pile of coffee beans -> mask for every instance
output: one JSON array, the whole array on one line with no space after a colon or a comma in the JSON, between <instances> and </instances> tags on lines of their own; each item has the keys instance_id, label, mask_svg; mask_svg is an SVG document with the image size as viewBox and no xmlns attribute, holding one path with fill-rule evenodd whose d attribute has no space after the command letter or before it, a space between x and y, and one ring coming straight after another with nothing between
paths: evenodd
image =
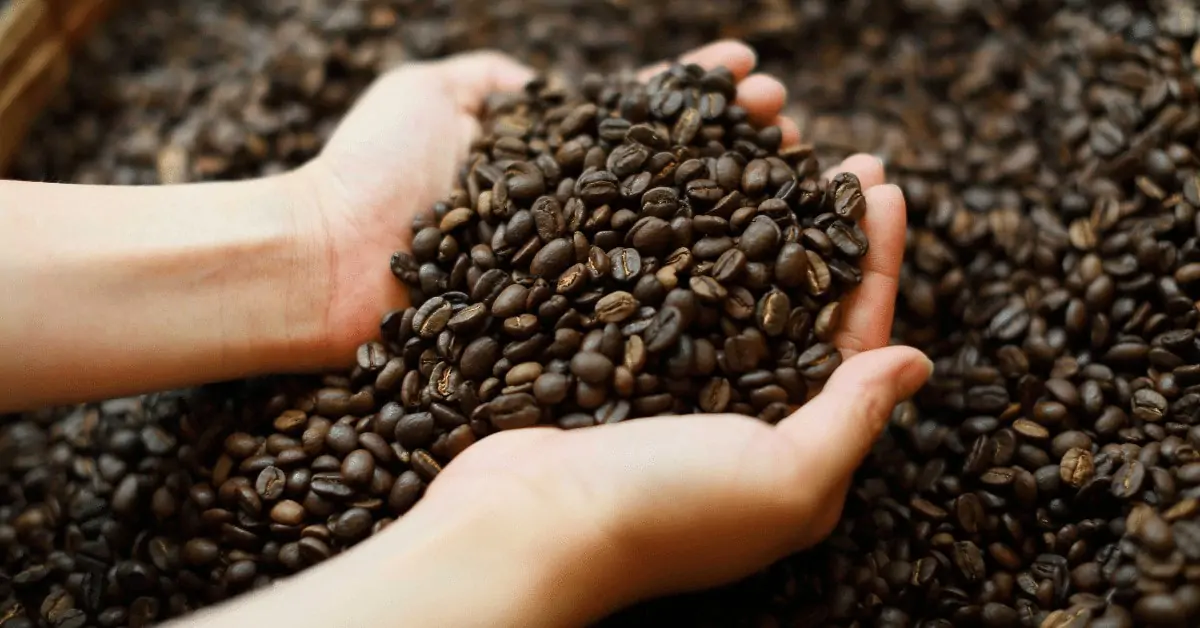
<instances>
[{"instance_id":1,"label":"pile of coffee beans","mask_svg":"<svg viewBox=\"0 0 1200 628\"><path fill-rule=\"evenodd\" d=\"M410 286L415 306L389 314L382 323L383 342L361 347L358 367L397 385L405 409L397 436L406 448L425 446L442 431L447 432L443 449L453 453L491 431L551 423L568 429L666 413L735 412L777 421L805 399L810 381L823 381L841 361L831 342L839 321L839 297L862 280L857 264L869 246L857 222L867 208L857 177L845 173L822 185L810 147L783 147L779 127L753 128L738 105L731 73L680 65L644 85L585 78L581 97L569 97L562 87L534 83L523 95L496 98L489 106L484 132L450 201L417 220L410 253L395 253L391 270Z\"/></svg>"},{"instance_id":2,"label":"pile of coffee beans","mask_svg":"<svg viewBox=\"0 0 1200 628\"><path fill-rule=\"evenodd\" d=\"M391 59L429 57L487 45L568 75L651 62L720 36L744 37L758 48L762 68L781 77L792 93L789 107L822 167L858 150L881 156L909 201L909 229L894 338L928 352L938 366L929 387L895 410L891 427L855 479L842 523L828 542L728 588L648 603L609 619L609 625L824 626L1195 626L1200 575L1200 427L1196 301L1199 297L1196 211L1200 206L1200 12L1189 0L857 0L590 2L584 0L264 2L247 9L229 0L132 11L98 39L60 108L33 137L17 174L28 178L115 182L245 177L292 166L317 149L352 97ZM278 551L293 565L318 560L338 544L328 521L299 537L266 541L262 551L213 558L204 541L184 568L176 554L192 540L210 539L221 553L248 520L233 501L193 501L175 465L228 465L236 486L258 482L254 457L279 454L309 430L274 421L289 410L303 410L321 433L316 404L360 404L404 346L364 349L358 373L313 384L286 379L200 391L197 397L150 397L13 417L1 431L0 574L62 584L46 612L81 607L103 584L107 626L160 618L216 601L285 572ZM137 508L112 510L116 458L135 478ZM429 460L454 452L453 429L434 418ZM246 459L228 438L234 430L275 439ZM11 600L41 612L48 586L0 604L0 617L15 616ZM375 488L357 484L355 500L391 499L385 476ZM201 505L227 537L200 534ZM400 485L404 450L382 466ZM435 257L429 275L450 277L455 264ZM312 474L340 472L344 457L330 456ZM386 427L354 425L354 433L395 437ZM284 494L308 509L308 504L299 479ZM492 429L490 417L465 415L469 426ZM154 518L154 505L179 508L177 517ZM503 225L532 204L518 198ZM256 128L259 111L283 123ZM596 421L582 407L571 421ZM460 204L451 200L434 227Z\"/></svg>"}]
</instances>

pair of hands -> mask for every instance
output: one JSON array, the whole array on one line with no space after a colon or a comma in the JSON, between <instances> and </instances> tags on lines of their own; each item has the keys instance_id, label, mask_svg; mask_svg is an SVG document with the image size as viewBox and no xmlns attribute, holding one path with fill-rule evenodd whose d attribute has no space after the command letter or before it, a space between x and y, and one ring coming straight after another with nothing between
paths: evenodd
<instances>
[{"instance_id":1,"label":"pair of hands","mask_svg":"<svg viewBox=\"0 0 1200 628\"><path fill-rule=\"evenodd\" d=\"M885 185L882 163L859 154L834 169L857 174L869 207L862 225L872 244L863 264L863 283L851 296L836 344L847 358L819 396L776 426L734 415L655 418L567 433L548 427L497 434L470 448L445 469L416 508L387 530L339 560L302 575L294 587L320 587L362 571L364 564L401 582L420 577L427 588L412 600L392 591L391 609L402 599L418 606L438 598L437 578L476 577L479 583L461 583L476 606L467 623L547 625L587 621L641 598L724 583L821 540L836 524L851 477L883 428L894 405L913 394L928 378L932 365L921 353L907 347L888 347L906 224L904 200L898 187ZM479 127L476 117L488 92L519 89L533 73L504 56L478 52L434 63L410 64L380 79L350 114L319 158L298 172L318 200L308 245L321 248L330 306L324 324L328 363L344 362L357 344L376 335L381 314L405 303L405 294L386 266L392 252L410 242L412 217L446 195ZM779 117L786 95L783 85L767 75L753 74L755 53L738 42L720 42L686 55L681 61L729 68L739 80L738 101L758 124L779 124L787 144L800 141L794 122ZM478 589L511 587L490 597ZM443 616L435 624L464 626Z\"/></svg>"}]
</instances>

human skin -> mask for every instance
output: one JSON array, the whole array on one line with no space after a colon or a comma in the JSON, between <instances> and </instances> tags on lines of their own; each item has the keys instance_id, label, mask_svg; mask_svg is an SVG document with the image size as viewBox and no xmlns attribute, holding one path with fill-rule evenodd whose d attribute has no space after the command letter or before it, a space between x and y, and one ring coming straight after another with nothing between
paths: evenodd
<instances>
[{"instance_id":1,"label":"human skin","mask_svg":"<svg viewBox=\"0 0 1200 628\"><path fill-rule=\"evenodd\" d=\"M724 583L821 540L835 525L852 473L884 427L891 408L922 385L933 367L918 351L888 346L905 226L904 199L875 158L856 155L834 169L854 172L862 182L869 209L862 225L871 242L862 284L849 298L836 343L846 359L818 396L776 426L733 414L656 418L569 432L540 428L497 434L474 445L448 465L415 508L387 529L347 553L276 586L182 620L192 626L249 625L264 621L293 626L577 626L644 597ZM445 195L478 127L476 116L486 93L521 87L530 71L495 53L476 53L429 64L410 64L381 78L352 110L319 158L290 174L243 182L136 188L0 182L0 284L8 288L0 310L0 412L258 375L343 367L358 344L376 335L381 314L407 303L403 288L386 267L391 253L408 245L412 217ZM739 80L739 101L759 124L780 124L787 144L800 141L796 124L778 117L787 94L774 78L752 74L755 54L739 42L721 42L689 54L684 61L728 67Z\"/></svg>"}]
</instances>

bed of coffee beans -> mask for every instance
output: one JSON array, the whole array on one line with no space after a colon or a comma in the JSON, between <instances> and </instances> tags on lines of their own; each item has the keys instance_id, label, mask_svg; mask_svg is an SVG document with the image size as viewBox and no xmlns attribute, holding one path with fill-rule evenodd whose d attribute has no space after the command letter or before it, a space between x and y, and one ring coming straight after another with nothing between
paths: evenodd
<instances>
[{"instance_id":1,"label":"bed of coffee beans","mask_svg":"<svg viewBox=\"0 0 1200 628\"><path fill-rule=\"evenodd\" d=\"M857 150L879 154L908 199L910 227L894 336L931 354L938 370L922 394L895 409L891 428L857 476L842 523L828 542L730 587L641 605L604 622L610 625L825 626L1187 626L1196 624L1200 575L1200 442L1195 304L1200 286L1196 248L1200 135L1198 13L1188 0L803 0L735 3L718 0L610 3L558 0L419 2L265 2L248 9L227 1L132 11L98 37L59 108L35 134L16 174L27 178L122 182L245 177L294 165L316 150L352 98L388 61L492 45L564 74L650 62L720 36L742 36L758 47L762 67L780 76L791 91L790 109L823 167ZM310 429L277 421L289 408L313 415L317 404L371 404L360 374L312 383L287 378L41 412L7 419L0 433L0 567L5 625L83 625L73 609L103 605L98 625L138 625L219 600L272 577L261 565L308 565L340 547L335 522L240 553L221 554L249 520L238 503L266 469L227 438L236 430L273 437L263 451L276 458ZM355 484L356 508L419 490L422 476L382 475L376 462L370 486ZM190 467L221 458L233 497L192 492ZM347 454L379 447L370 435L341 455L310 463L311 476L285 479L285 493L341 468ZM315 435L328 428L342 448L350 446L347 430L315 422ZM279 477L271 470L261 484L273 492ZM353 426L360 440L379 426ZM437 471L421 456L420 474ZM359 366L377 363L366 349Z\"/></svg>"}]
</instances>

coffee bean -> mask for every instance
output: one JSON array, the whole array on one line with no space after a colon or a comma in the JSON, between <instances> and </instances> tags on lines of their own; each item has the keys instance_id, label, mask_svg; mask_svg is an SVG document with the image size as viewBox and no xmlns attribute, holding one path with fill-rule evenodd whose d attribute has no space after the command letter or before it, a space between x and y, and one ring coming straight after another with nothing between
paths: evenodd
<instances>
[{"instance_id":1,"label":"coffee bean","mask_svg":"<svg viewBox=\"0 0 1200 628\"><path fill-rule=\"evenodd\" d=\"M424 450L417 449L412 455L412 468L424 482L432 482L435 477L440 473L441 467L430 453Z\"/></svg>"},{"instance_id":2,"label":"coffee bean","mask_svg":"<svg viewBox=\"0 0 1200 628\"><path fill-rule=\"evenodd\" d=\"M413 506L423 491L424 485L422 481L414 471L406 471L397 477L388 496L388 506L395 515L402 515Z\"/></svg>"},{"instance_id":3,"label":"coffee bean","mask_svg":"<svg viewBox=\"0 0 1200 628\"><path fill-rule=\"evenodd\" d=\"M659 310L652 323L645 331L645 348L651 352L660 352L676 343L682 331L684 324L684 315L678 307L667 305Z\"/></svg>"},{"instance_id":4,"label":"coffee bean","mask_svg":"<svg viewBox=\"0 0 1200 628\"><path fill-rule=\"evenodd\" d=\"M1077 488L1082 486L1091 480L1094 476L1094 470L1092 454L1085 450L1076 448L1068 451L1062 457L1060 468L1061 477L1064 482Z\"/></svg>"},{"instance_id":5,"label":"coffee bean","mask_svg":"<svg viewBox=\"0 0 1200 628\"><path fill-rule=\"evenodd\" d=\"M855 260L867 254L868 247L866 237L856 225L849 225L843 222L833 222L827 229L827 235L835 247L844 255Z\"/></svg>"},{"instance_id":6,"label":"coffee bean","mask_svg":"<svg viewBox=\"0 0 1200 628\"><path fill-rule=\"evenodd\" d=\"M406 448L411 449L428 444L434 436L434 423L432 415L426 412L405 415L401 417L395 428L395 437L400 444Z\"/></svg>"},{"instance_id":7,"label":"coffee bean","mask_svg":"<svg viewBox=\"0 0 1200 628\"><path fill-rule=\"evenodd\" d=\"M836 175L830 182L830 196L833 202L834 210L839 217L857 221L863 218L867 210L867 203L862 193L861 184L855 173L844 172Z\"/></svg>"},{"instance_id":8,"label":"coffee bean","mask_svg":"<svg viewBox=\"0 0 1200 628\"><path fill-rule=\"evenodd\" d=\"M321 473L314 476L310 484L311 491L318 496L324 498L331 500L346 500L353 496L355 490L347 485L343 479L339 474L333 474Z\"/></svg>"},{"instance_id":9,"label":"coffee bean","mask_svg":"<svg viewBox=\"0 0 1200 628\"><path fill-rule=\"evenodd\" d=\"M506 318L516 316L524 312L529 292L528 288L519 284L512 284L507 287L498 295L493 304L491 310L491 315L500 318Z\"/></svg>"},{"instance_id":10,"label":"coffee bean","mask_svg":"<svg viewBox=\"0 0 1200 628\"><path fill-rule=\"evenodd\" d=\"M199 538L188 541L184 546L181 556L186 563L196 566L201 566L209 564L217 560L219 553L219 547L211 540L204 538Z\"/></svg>"},{"instance_id":11,"label":"coffee bean","mask_svg":"<svg viewBox=\"0 0 1200 628\"><path fill-rule=\"evenodd\" d=\"M611 376L614 366L607 356L594 352L582 352L575 355L570 362L571 371L579 380L592 384L601 384L607 381Z\"/></svg>"},{"instance_id":12,"label":"coffee bean","mask_svg":"<svg viewBox=\"0 0 1200 628\"><path fill-rule=\"evenodd\" d=\"M639 306L638 301L629 292L617 291L607 294L596 303L595 310L597 320L603 323L620 323L635 313Z\"/></svg>"},{"instance_id":13,"label":"coffee bean","mask_svg":"<svg viewBox=\"0 0 1200 628\"><path fill-rule=\"evenodd\" d=\"M618 248L609 252L608 256L612 262L612 275L615 280L621 282L629 282L636 281L642 272L642 262L640 254L635 249L623 248Z\"/></svg>"},{"instance_id":14,"label":"coffee bean","mask_svg":"<svg viewBox=\"0 0 1200 628\"><path fill-rule=\"evenodd\" d=\"M357 434L353 426L343 423L336 423L329 428L329 431L325 439L326 446L337 455L343 456L353 451L357 444Z\"/></svg>"},{"instance_id":15,"label":"coffee bean","mask_svg":"<svg viewBox=\"0 0 1200 628\"><path fill-rule=\"evenodd\" d=\"M772 220L764 215L754 218L739 239L738 248L744 252L749 260L761 259L769 254L776 253L781 236L779 226Z\"/></svg>"},{"instance_id":16,"label":"coffee bean","mask_svg":"<svg viewBox=\"0 0 1200 628\"><path fill-rule=\"evenodd\" d=\"M297 502L290 500L284 500L275 504L270 511L270 516L273 521L282 525L293 526L299 525L304 521L306 514L304 508Z\"/></svg>"},{"instance_id":17,"label":"coffee bean","mask_svg":"<svg viewBox=\"0 0 1200 628\"><path fill-rule=\"evenodd\" d=\"M500 396L488 404L491 423L496 429L501 430L517 429L531 426L537 423L541 414L533 397L525 393L515 393Z\"/></svg>"},{"instance_id":18,"label":"coffee bean","mask_svg":"<svg viewBox=\"0 0 1200 628\"><path fill-rule=\"evenodd\" d=\"M272 466L268 466L261 471L258 476L256 481L255 488L261 498L268 501L273 501L279 499L284 493L287 477L285 473L279 468Z\"/></svg>"},{"instance_id":19,"label":"coffee bean","mask_svg":"<svg viewBox=\"0 0 1200 628\"><path fill-rule=\"evenodd\" d=\"M823 380L828 378L841 362L841 354L834 346L826 344L818 344L803 352L796 360L796 366L805 377L811 380Z\"/></svg>"},{"instance_id":20,"label":"coffee bean","mask_svg":"<svg viewBox=\"0 0 1200 628\"><path fill-rule=\"evenodd\" d=\"M371 453L364 449L358 449L348 454L343 461L341 467L341 473L346 482L353 485L362 486L370 483L375 469L375 460Z\"/></svg>"}]
</instances>

